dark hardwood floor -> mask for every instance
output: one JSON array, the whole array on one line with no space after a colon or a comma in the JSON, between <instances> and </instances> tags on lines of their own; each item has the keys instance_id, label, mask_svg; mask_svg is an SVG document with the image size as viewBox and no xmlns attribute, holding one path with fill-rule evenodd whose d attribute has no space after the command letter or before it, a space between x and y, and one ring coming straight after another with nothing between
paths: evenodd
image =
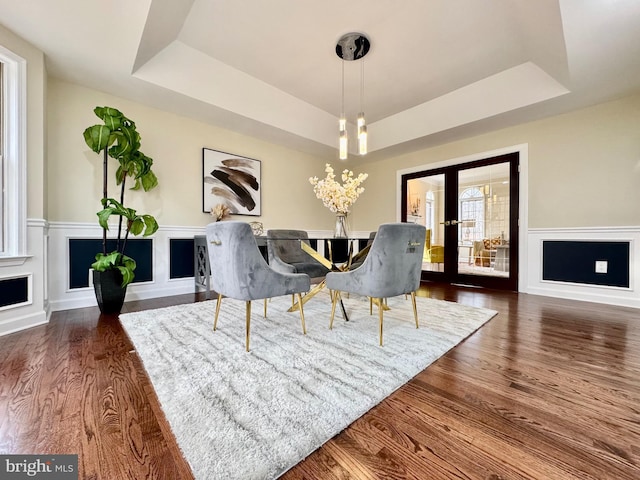
<instances>
[{"instance_id":1,"label":"dark hardwood floor","mask_svg":"<svg viewBox=\"0 0 640 480\"><path fill-rule=\"evenodd\" d=\"M287 479L558 479L640 479L640 310L472 288L424 284L420 295L498 310L498 316L280 478ZM189 479L193 477L163 416L150 383L116 316L100 316L96 307L53 313L50 324L0 338L0 453L79 453L80 479L110 480L131 479ZM127 303L123 311L134 311L202 300L201 293Z\"/></svg>"}]
</instances>

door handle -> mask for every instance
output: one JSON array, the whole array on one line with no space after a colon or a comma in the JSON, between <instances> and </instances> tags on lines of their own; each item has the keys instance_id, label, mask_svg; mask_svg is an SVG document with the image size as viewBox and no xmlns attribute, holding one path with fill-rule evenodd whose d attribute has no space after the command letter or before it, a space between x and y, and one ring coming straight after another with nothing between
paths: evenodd
<instances>
[{"instance_id":1,"label":"door handle","mask_svg":"<svg viewBox=\"0 0 640 480\"><path fill-rule=\"evenodd\" d=\"M447 221L449 220L442 222L439 223L447 226L454 226L462 223L463 222L456 220Z\"/></svg>"}]
</instances>

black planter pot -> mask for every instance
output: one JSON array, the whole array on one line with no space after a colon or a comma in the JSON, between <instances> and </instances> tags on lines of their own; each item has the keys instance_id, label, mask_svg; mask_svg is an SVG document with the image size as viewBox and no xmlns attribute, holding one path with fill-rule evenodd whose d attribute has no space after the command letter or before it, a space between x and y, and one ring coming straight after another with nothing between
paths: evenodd
<instances>
[{"instance_id":1,"label":"black planter pot","mask_svg":"<svg viewBox=\"0 0 640 480\"><path fill-rule=\"evenodd\" d=\"M115 269L102 272L93 270L93 278L94 290L100 311L104 314L119 314L123 305L126 293L126 287L121 287L122 280L122 276L119 270Z\"/></svg>"}]
</instances>

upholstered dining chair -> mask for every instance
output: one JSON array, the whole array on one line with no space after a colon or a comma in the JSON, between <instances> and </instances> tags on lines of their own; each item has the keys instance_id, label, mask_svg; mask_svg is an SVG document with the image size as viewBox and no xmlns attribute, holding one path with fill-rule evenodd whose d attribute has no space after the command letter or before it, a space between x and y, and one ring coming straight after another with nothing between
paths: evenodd
<instances>
[{"instance_id":1,"label":"upholstered dining chair","mask_svg":"<svg viewBox=\"0 0 640 480\"><path fill-rule=\"evenodd\" d=\"M267 299L284 295L297 294L300 305L300 315L303 334L307 334L305 324L301 293L309 291L310 287L309 275L303 274L278 272L269 266L260 252L250 224L238 221L221 221L207 225L206 232L211 272L212 272L211 287L218 295L213 330L217 330L217 322L223 297L246 301L246 351L249 351L251 307L251 300L265 299L263 316L267 316Z\"/></svg>"},{"instance_id":2,"label":"upholstered dining chair","mask_svg":"<svg viewBox=\"0 0 640 480\"><path fill-rule=\"evenodd\" d=\"M377 232L378 231L372 231L369 235L368 241L364 248L354 255L349 266L349 270L354 270L362 265L366 257Z\"/></svg>"},{"instance_id":3,"label":"upholstered dining chair","mask_svg":"<svg viewBox=\"0 0 640 480\"><path fill-rule=\"evenodd\" d=\"M384 300L394 296L411 293L416 328L419 327L415 294L419 287L426 231L425 226L409 223L388 223L380 226L371 245L370 250L361 266L354 270L343 272L331 272L326 275L326 286L331 290L332 308L329 328L332 330L336 304L340 297L340 292L350 292L370 297L370 313L371 303L375 298L379 312L379 342L383 346L383 322Z\"/></svg>"},{"instance_id":4,"label":"upholstered dining chair","mask_svg":"<svg viewBox=\"0 0 640 480\"><path fill-rule=\"evenodd\" d=\"M310 245L308 233L304 230L284 229L269 229L267 232L267 250L269 265L275 270L284 273L305 273L310 277L310 281L314 286L303 301L306 302L320 291L324 286L324 279L326 274L330 271L328 267L324 265L310 255L301 248L301 241ZM294 297L292 299L292 307L288 311L292 311L297 308Z\"/></svg>"},{"instance_id":5,"label":"upholstered dining chair","mask_svg":"<svg viewBox=\"0 0 640 480\"><path fill-rule=\"evenodd\" d=\"M269 229L267 232L267 248L269 264L274 270L284 273L306 273L311 279L312 283L316 283L324 279L329 270L326 266L322 264L301 249L300 243L301 241L309 243L309 237L307 232L303 230L281 229Z\"/></svg>"}]
</instances>

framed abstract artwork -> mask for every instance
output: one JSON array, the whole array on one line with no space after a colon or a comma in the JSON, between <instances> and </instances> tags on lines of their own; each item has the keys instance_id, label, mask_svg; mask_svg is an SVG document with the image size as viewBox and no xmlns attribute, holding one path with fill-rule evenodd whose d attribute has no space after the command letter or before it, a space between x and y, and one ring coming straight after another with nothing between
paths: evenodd
<instances>
[{"instance_id":1,"label":"framed abstract artwork","mask_svg":"<svg viewBox=\"0 0 640 480\"><path fill-rule=\"evenodd\" d=\"M213 207L219 204L226 205L232 214L257 216L261 216L261 161L235 155L229 153L203 148L203 185L202 204L203 212L209 213Z\"/></svg>"}]
</instances>

